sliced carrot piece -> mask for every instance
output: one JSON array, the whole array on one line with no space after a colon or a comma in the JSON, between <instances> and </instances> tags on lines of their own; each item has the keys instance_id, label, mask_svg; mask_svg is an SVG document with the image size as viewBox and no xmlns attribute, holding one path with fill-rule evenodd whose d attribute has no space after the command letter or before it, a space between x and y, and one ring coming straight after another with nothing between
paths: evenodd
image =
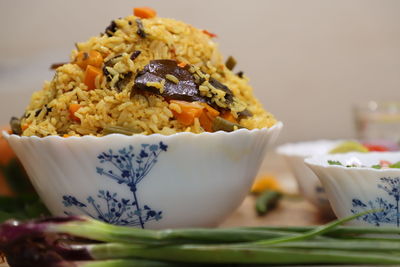
<instances>
[{"instance_id":1,"label":"sliced carrot piece","mask_svg":"<svg viewBox=\"0 0 400 267\"><path fill-rule=\"evenodd\" d=\"M146 19L155 17L157 14L157 12L153 9L149 7L137 7L133 9L133 11L134 15L141 18Z\"/></svg>"},{"instance_id":2,"label":"sliced carrot piece","mask_svg":"<svg viewBox=\"0 0 400 267\"><path fill-rule=\"evenodd\" d=\"M177 64L180 68L184 68L187 64L184 62L180 62Z\"/></svg>"},{"instance_id":3,"label":"sliced carrot piece","mask_svg":"<svg viewBox=\"0 0 400 267\"><path fill-rule=\"evenodd\" d=\"M170 102L176 104L180 106L181 112L172 111L176 119L181 123L186 126L192 125L194 123L194 119L198 117L200 124L205 131L212 132L212 128L213 120L221 113L206 103L198 102L189 102L177 100L171 100Z\"/></svg>"},{"instance_id":4,"label":"sliced carrot piece","mask_svg":"<svg viewBox=\"0 0 400 267\"><path fill-rule=\"evenodd\" d=\"M81 105L77 104L70 104L69 107L70 118L75 121L80 122L80 119L79 118L75 116L75 112L77 112L81 107Z\"/></svg>"},{"instance_id":5,"label":"sliced carrot piece","mask_svg":"<svg viewBox=\"0 0 400 267\"><path fill-rule=\"evenodd\" d=\"M201 105L205 107L208 113L213 117L215 117L219 115L220 113L219 111L213 108L209 105L206 103L200 103Z\"/></svg>"},{"instance_id":6,"label":"sliced carrot piece","mask_svg":"<svg viewBox=\"0 0 400 267\"><path fill-rule=\"evenodd\" d=\"M237 119L233 116L231 112L227 111L229 112L225 112L222 114L221 115L222 118L234 123L238 123Z\"/></svg>"},{"instance_id":7,"label":"sliced carrot piece","mask_svg":"<svg viewBox=\"0 0 400 267\"><path fill-rule=\"evenodd\" d=\"M205 131L212 132L212 125L215 118L216 117L221 113L206 103L200 103L205 109L204 108L203 114L199 117L199 121L201 125Z\"/></svg>"},{"instance_id":8,"label":"sliced carrot piece","mask_svg":"<svg viewBox=\"0 0 400 267\"><path fill-rule=\"evenodd\" d=\"M95 50L91 50L88 52L80 51L77 55L74 62L76 64L82 68L84 70L86 69L88 65L90 65L99 68L102 66L104 59L103 61L103 57L101 53Z\"/></svg>"},{"instance_id":9,"label":"sliced carrot piece","mask_svg":"<svg viewBox=\"0 0 400 267\"><path fill-rule=\"evenodd\" d=\"M21 130L24 131L29 127L29 124L25 124L21 125Z\"/></svg>"},{"instance_id":10,"label":"sliced carrot piece","mask_svg":"<svg viewBox=\"0 0 400 267\"><path fill-rule=\"evenodd\" d=\"M98 75L102 75L102 70L91 65L88 65L86 69L84 79L84 83L88 88L88 90L92 90L96 88L95 83L96 78Z\"/></svg>"},{"instance_id":11,"label":"sliced carrot piece","mask_svg":"<svg viewBox=\"0 0 400 267\"><path fill-rule=\"evenodd\" d=\"M200 117L203 112L204 107L203 106L196 103L186 102L187 101L174 100L169 101L178 105L179 105L181 109L181 112L179 113L175 111L172 111L174 115L175 118L181 123L186 126L192 125L194 123L194 119Z\"/></svg>"},{"instance_id":12,"label":"sliced carrot piece","mask_svg":"<svg viewBox=\"0 0 400 267\"><path fill-rule=\"evenodd\" d=\"M202 30L202 32L212 38L217 37L217 35L206 30Z\"/></svg>"},{"instance_id":13,"label":"sliced carrot piece","mask_svg":"<svg viewBox=\"0 0 400 267\"><path fill-rule=\"evenodd\" d=\"M212 129L213 119L216 117L211 117L208 112L203 112L199 118L200 125L201 125L204 130L208 132L212 132L213 131Z\"/></svg>"},{"instance_id":14,"label":"sliced carrot piece","mask_svg":"<svg viewBox=\"0 0 400 267\"><path fill-rule=\"evenodd\" d=\"M66 134L64 134L63 137L66 138L70 137L70 135Z\"/></svg>"}]
</instances>

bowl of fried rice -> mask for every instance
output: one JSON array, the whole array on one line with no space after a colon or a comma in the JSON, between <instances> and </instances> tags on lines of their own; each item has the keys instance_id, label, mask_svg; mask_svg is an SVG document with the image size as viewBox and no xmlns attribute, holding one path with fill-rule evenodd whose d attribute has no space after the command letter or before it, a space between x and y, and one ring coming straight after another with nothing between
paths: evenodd
<instances>
[{"instance_id":1,"label":"bowl of fried rice","mask_svg":"<svg viewBox=\"0 0 400 267\"><path fill-rule=\"evenodd\" d=\"M242 72L234 73L235 59L231 56L225 62L214 41L215 35L209 32L176 20L158 17L155 11L147 7L134 8L134 14L111 22L102 33L76 45L72 53L70 62L57 66L53 80L44 83L42 90L35 92L23 116L11 118L12 134L3 133L25 167L35 188L53 215L85 215L114 224L156 229L180 227L215 226L230 214L241 202L247 193L259 168L268 145L276 139L283 125L267 112L256 98L246 76Z\"/></svg>"}]
</instances>

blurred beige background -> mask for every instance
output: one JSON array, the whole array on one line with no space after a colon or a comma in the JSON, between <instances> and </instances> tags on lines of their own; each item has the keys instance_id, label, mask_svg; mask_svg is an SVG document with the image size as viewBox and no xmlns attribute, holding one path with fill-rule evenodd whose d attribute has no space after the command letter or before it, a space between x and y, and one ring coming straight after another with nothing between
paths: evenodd
<instances>
[{"instance_id":1,"label":"blurred beige background","mask_svg":"<svg viewBox=\"0 0 400 267\"><path fill-rule=\"evenodd\" d=\"M41 88L42 80L51 79L52 73L48 68L51 63L67 61L74 42L86 40L90 36L102 32L112 19L131 14L134 6L148 5L154 7L161 16L173 17L218 34L217 40L224 55L234 55L238 62L237 70L243 70L250 78L256 94L267 109L286 124L278 143L321 138L342 138L354 136L351 109L353 103L370 100L400 100L400 1L394 0L248 0L244 1L228 0L204 0L200 1L186 0L142 1L122 0L116 1L94 0L80 1L76 0L62 1L57 0L9 1L2 0L0 4L0 123L7 123L11 115L21 115L31 93Z\"/></svg>"}]
</instances>

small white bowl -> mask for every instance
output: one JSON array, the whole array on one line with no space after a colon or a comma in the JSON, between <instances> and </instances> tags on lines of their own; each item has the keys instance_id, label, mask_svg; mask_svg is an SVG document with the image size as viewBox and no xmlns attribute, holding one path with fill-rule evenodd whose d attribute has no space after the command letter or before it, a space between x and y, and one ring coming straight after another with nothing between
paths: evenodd
<instances>
[{"instance_id":1,"label":"small white bowl","mask_svg":"<svg viewBox=\"0 0 400 267\"><path fill-rule=\"evenodd\" d=\"M317 176L311 171L309 167L305 165L304 160L306 158L315 155L323 155L328 153L332 149L344 141L345 140L319 140L315 141L311 141L285 144L277 148L278 154L282 155L292 172L297 181L301 194L309 201L313 204L324 214L328 216L333 214L327 197L324 189Z\"/></svg>"},{"instance_id":2,"label":"small white bowl","mask_svg":"<svg viewBox=\"0 0 400 267\"><path fill-rule=\"evenodd\" d=\"M365 211L376 209L381 211L365 215L349 223L352 225L367 225L400 227L400 169L376 169L369 167L348 167L328 164L328 160L339 161L345 165L350 161L360 161L362 165L367 166L378 164L380 160L386 160L393 163L400 160L400 152L372 152L368 153L351 153L331 155L317 156L305 159L305 162L315 173L321 181L327 192L328 197L334 211L338 218L342 218L356 214Z\"/></svg>"},{"instance_id":3,"label":"small white bowl","mask_svg":"<svg viewBox=\"0 0 400 267\"><path fill-rule=\"evenodd\" d=\"M276 140L282 126L280 122L271 128L250 130L242 129L229 133L223 132L195 134L191 133L180 133L168 136L156 134L127 136L116 134L100 137L87 136L63 138L55 135L43 138L3 134L22 162L35 188L46 205L54 215L73 214L79 215L84 214L114 224L155 229L185 227L208 227L217 225L238 207L248 192L257 173L268 145Z\"/></svg>"}]
</instances>

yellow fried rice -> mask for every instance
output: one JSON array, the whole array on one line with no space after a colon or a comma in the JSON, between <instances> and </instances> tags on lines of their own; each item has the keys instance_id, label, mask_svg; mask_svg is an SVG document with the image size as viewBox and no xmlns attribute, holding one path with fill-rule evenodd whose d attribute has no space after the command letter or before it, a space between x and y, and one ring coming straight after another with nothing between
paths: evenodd
<instances>
[{"instance_id":1,"label":"yellow fried rice","mask_svg":"<svg viewBox=\"0 0 400 267\"><path fill-rule=\"evenodd\" d=\"M108 126L117 126L138 129L141 134L148 134L158 133L168 135L184 131L196 133L205 132L196 118L191 126L184 125L175 118L173 111L177 111L180 107L173 103L169 103L164 97L154 94L131 94L135 75L146 66L151 60L162 59L170 59L185 63L197 69L222 83L230 89L238 100L245 104L247 109L252 115L239 120L240 125L249 129L269 127L273 126L276 122L275 118L269 113L265 111L259 101L254 97L252 88L249 84L246 76L240 77L225 66L223 58L211 36L203 31L185 23L172 19L158 17L141 20L146 34L145 38L138 35L137 17L133 16L114 20L116 30L112 35L104 34L90 38L88 41L76 44L76 49L72 51L71 62L57 68L53 79L49 82L45 82L42 90L34 93L21 121L22 135L43 137L51 135L72 136L92 135L103 136L103 129ZM119 56L118 63L108 70L110 77L109 81L103 76L98 76L95 81L95 89L89 91L84 82L85 71L75 63L79 51L99 51L104 56L104 62ZM122 74L128 71L132 73L132 79L127 82L117 91L115 87ZM79 104L80 108L74 113L75 119L71 118L69 108L70 104ZM140 56L132 60L130 56L133 52L140 50ZM170 75L166 78L175 83L175 77Z\"/></svg>"}]
</instances>

